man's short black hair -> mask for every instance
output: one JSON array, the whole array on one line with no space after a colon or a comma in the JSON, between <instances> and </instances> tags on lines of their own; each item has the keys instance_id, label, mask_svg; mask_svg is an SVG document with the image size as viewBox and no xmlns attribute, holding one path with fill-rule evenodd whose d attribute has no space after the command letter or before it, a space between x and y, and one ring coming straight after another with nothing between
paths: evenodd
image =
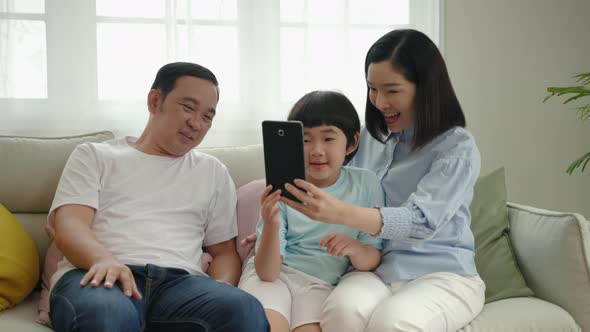
<instances>
[{"instance_id":1,"label":"man's short black hair","mask_svg":"<svg viewBox=\"0 0 590 332\"><path fill-rule=\"evenodd\" d=\"M176 62L167 64L160 68L152 85L151 89L159 90L162 94L164 100L168 93L173 90L177 79L183 76L191 76L207 80L211 82L215 85L217 92L217 100L219 100L219 88L216 76L207 68L198 64L186 62Z\"/></svg>"}]
</instances>

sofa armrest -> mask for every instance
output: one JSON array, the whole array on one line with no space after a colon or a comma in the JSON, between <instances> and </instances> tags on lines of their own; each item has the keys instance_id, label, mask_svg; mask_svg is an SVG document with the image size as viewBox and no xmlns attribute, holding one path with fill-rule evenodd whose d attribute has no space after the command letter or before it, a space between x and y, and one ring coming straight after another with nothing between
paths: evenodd
<instances>
[{"instance_id":1,"label":"sofa armrest","mask_svg":"<svg viewBox=\"0 0 590 332\"><path fill-rule=\"evenodd\" d=\"M560 213L512 203L508 203L511 239L518 263L529 287L535 292L536 296L560 306L570 313L583 330L590 330L590 236L589 223L582 215L575 213Z\"/></svg>"}]
</instances>

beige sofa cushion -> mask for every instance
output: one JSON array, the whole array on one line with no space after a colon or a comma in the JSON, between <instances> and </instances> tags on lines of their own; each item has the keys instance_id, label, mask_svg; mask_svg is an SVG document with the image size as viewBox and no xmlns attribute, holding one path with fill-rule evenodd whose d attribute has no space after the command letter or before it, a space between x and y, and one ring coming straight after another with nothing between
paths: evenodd
<instances>
[{"instance_id":1,"label":"beige sofa cushion","mask_svg":"<svg viewBox=\"0 0 590 332\"><path fill-rule=\"evenodd\" d=\"M0 331L5 332L51 332L51 329L35 322L37 315L37 304L39 300L40 292L33 292L28 298L15 307L0 314Z\"/></svg>"},{"instance_id":2,"label":"beige sofa cushion","mask_svg":"<svg viewBox=\"0 0 590 332\"><path fill-rule=\"evenodd\" d=\"M216 148L198 148L198 151L214 156L227 166L229 172L237 189L238 188L255 179L265 178L265 175L263 149L261 144L256 145L238 146L234 147Z\"/></svg>"},{"instance_id":3,"label":"beige sofa cushion","mask_svg":"<svg viewBox=\"0 0 590 332\"><path fill-rule=\"evenodd\" d=\"M531 331L546 332L553 331L581 331L569 314L559 307L548 302L534 298L511 298L490 303L484 306L482 313L472 322L461 330L461 332L495 332L500 331L504 332ZM34 322L37 315L36 309L39 293L35 292L23 302L14 308L0 314L0 331L47 332L52 330Z\"/></svg>"},{"instance_id":4,"label":"beige sofa cushion","mask_svg":"<svg viewBox=\"0 0 590 332\"><path fill-rule=\"evenodd\" d=\"M511 222L511 237L519 264L528 284L534 291L537 297L560 305L571 314L584 331L590 331L590 281L589 277L590 265L590 231L588 221L578 213L563 213L515 204L509 204L509 214Z\"/></svg>"},{"instance_id":5,"label":"beige sofa cushion","mask_svg":"<svg viewBox=\"0 0 590 332\"><path fill-rule=\"evenodd\" d=\"M570 314L558 306L548 302L532 297L530 298L510 298L497 301L486 304L482 312L469 324L459 331L464 332L474 332L487 331L491 332L500 331L504 332L513 331L524 331L547 332L560 331L564 332L568 331L577 332L581 330Z\"/></svg>"},{"instance_id":6,"label":"beige sofa cushion","mask_svg":"<svg viewBox=\"0 0 590 332\"><path fill-rule=\"evenodd\" d=\"M56 187L68 157L77 145L84 142L99 142L114 138L113 133L105 131L86 135L72 137L40 138L5 136L0 136L0 155L2 159L0 166L0 201L12 213L24 212L33 213L47 212L53 199Z\"/></svg>"}]
</instances>

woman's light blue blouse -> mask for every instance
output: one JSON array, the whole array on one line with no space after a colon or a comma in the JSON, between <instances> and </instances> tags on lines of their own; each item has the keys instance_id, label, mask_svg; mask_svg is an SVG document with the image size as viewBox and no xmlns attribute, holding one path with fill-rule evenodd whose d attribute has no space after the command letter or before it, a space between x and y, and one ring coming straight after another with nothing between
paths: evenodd
<instances>
[{"instance_id":1,"label":"woman's light blue blouse","mask_svg":"<svg viewBox=\"0 0 590 332\"><path fill-rule=\"evenodd\" d=\"M455 127L440 135L428 144L416 151L412 151L413 128L397 133L391 133L384 144L372 138L366 128L362 129L360 147L351 165L372 170L378 175L385 193L386 206L380 209L383 225L380 235L384 240L381 264L376 271L386 283L402 280L414 279L427 274L438 272L450 272L462 275L477 275L474 259L474 238L470 228L471 217L469 207L473 197L473 188L480 171L480 155L473 136L463 127Z\"/></svg>"}]
</instances>

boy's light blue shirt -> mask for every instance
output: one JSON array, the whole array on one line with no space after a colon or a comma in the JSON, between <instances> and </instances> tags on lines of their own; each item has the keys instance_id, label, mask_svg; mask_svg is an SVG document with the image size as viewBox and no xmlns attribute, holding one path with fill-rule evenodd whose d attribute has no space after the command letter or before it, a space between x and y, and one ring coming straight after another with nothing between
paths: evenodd
<instances>
[{"instance_id":1,"label":"boy's light blue shirt","mask_svg":"<svg viewBox=\"0 0 590 332\"><path fill-rule=\"evenodd\" d=\"M391 133L384 144L373 139L365 127L361 133L361 141L358 152L351 164L375 171L380 179L386 198L385 208L381 208L383 226L379 236L384 239L381 264L376 271L385 282L414 279L427 274L438 272L450 272L462 275L477 275L474 259L474 238L470 228L471 217L469 207L473 197L473 188L480 171L480 155L473 136L464 128L455 127L440 135L421 149L412 152L413 129L411 128L400 133Z\"/></svg>"},{"instance_id":2,"label":"boy's light blue shirt","mask_svg":"<svg viewBox=\"0 0 590 332\"><path fill-rule=\"evenodd\" d=\"M315 221L279 202L281 211L280 215L281 225L279 233L280 241L280 253L283 258L283 265L290 267L335 285L350 266L350 260L347 256L343 257L336 257L329 254L325 248L318 247L320 241L327 235L333 232L339 232L344 233L366 245L372 246L380 250L382 246L382 240L368 234L346 226L330 224ZM384 195L378 178L373 172L363 169L345 166L342 170L339 178L334 184L322 190L341 200L354 205L366 207L383 206L384 202ZM256 248L258 248L264 221L260 218L257 225L257 239Z\"/></svg>"}]
</instances>

